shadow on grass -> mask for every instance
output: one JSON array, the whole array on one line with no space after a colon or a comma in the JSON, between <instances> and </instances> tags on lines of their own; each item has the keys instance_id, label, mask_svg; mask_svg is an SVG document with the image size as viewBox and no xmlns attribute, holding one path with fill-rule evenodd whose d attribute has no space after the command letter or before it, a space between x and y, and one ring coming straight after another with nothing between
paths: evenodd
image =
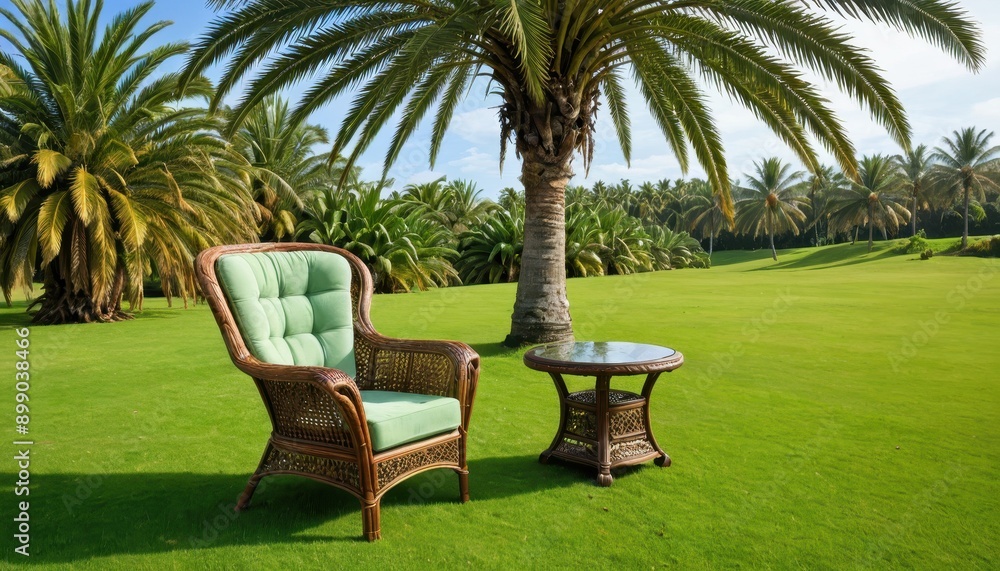
<instances>
[{"instance_id":1,"label":"shadow on grass","mask_svg":"<svg viewBox=\"0 0 1000 571\"><path fill-rule=\"evenodd\" d=\"M27 302L15 302L9 307L4 307L4 311L0 312L0 329L18 328L31 325L32 315L26 312Z\"/></svg>"},{"instance_id":2,"label":"shadow on grass","mask_svg":"<svg viewBox=\"0 0 1000 571\"><path fill-rule=\"evenodd\" d=\"M27 302L14 302L12 306L0 312L0 330L32 326L32 315L37 309L37 305L30 315L26 310ZM179 317L179 312L186 310L182 307L177 306L170 308L163 308L145 309L141 311L129 311L126 307L126 313L130 314L136 319L156 320L161 319L174 319ZM34 325L38 327L49 327L42 325Z\"/></svg>"},{"instance_id":3,"label":"shadow on grass","mask_svg":"<svg viewBox=\"0 0 1000 571\"><path fill-rule=\"evenodd\" d=\"M469 345L482 357L488 357L505 356L520 355L531 346L526 346L518 348L506 346L500 341L495 343L474 343Z\"/></svg>"},{"instance_id":4,"label":"shadow on grass","mask_svg":"<svg viewBox=\"0 0 1000 571\"><path fill-rule=\"evenodd\" d=\"M363 542L360 504L353 496L339 489L297 476L274 476L263 479L249 510L238 514L231 511L250 474L143 473L129 474L65 474L32 474L31 516L32 556L29 563L68 563L106 556L197 550L233 545L302 544L321 542ZM578 484L586 476L576 470L539 465L536 455L474 459L469 462L471 502L495 500ZM458 516L467 507L459 503L458 478L451 470L443 469L421 473L395 486L382 500L382 513L439 505ZM349 533L335 536L317 535L313 528L342 518ZM4 481L16 481L16 474L0 474ZM383 526L383 533L392 535L392 529Z\"/></svg>"},{"instance_id":5,"label":"shadow on grass","mask_svg":"<svg viewBox=\"0 0 1000 571\"><path fill-rule=\"evenodd\" d=\"M867 253L867 243L859 243L854 245L842 244L825 248L819 248L814 251L803 256L789 261L782 261L781 256L777 262L769 265L752 269L751 271L767 271L787 269L809 269L813 270L849 266L874 261L886 255L892 255L887 246L875 249L871 253Z\"/></svg>"}]
</instances>

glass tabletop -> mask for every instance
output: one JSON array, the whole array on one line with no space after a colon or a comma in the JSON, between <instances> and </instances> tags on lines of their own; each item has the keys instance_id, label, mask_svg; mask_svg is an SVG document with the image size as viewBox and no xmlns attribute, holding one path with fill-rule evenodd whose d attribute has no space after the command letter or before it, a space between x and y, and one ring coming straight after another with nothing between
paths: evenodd
<instances>
[{"instance_id":1,"label":"glass tabletop","mask_svg":"<svg viewBox=\"0 0 1000 571\"><path fill-rule=\"evenodd\" d=\"M673 356L676 352L670 348L654 345L625 342L578 342L570 343L543 345L529 350L526 356L530 355L533 359L546 361L579 364L624 364L643 363L660 360Z\"/></svg>"}]
</instances>

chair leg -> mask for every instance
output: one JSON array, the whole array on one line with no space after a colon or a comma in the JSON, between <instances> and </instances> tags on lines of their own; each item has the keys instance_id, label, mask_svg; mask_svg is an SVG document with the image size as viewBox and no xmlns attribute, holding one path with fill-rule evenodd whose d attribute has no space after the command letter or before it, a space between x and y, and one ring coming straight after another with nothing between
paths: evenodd
<instances>
[{"instance_id":1,"label":"chair leg","mask_svg":"<svg viewBox=\"0 0 1000 571\"><path fill-rule=\"evenodd\" d=\"M468 469L455 469L455 472L458 474L460 491L460 501L463 503L468 502L470 498L468 484Z\"/></svg>"},{"instance_id":2,"label":"chair leg","mask_svg":"<svg viewBox=\"0 0 1000 571\"><path fill-rule=\"evenodd\" d=\"M248 507L260 481L264 476L263 469L272 448L271 442L269 440L256 471L250 478L246 487L238 499L237 504L234 510L238 512L244 510Z\"/></svg>"},{"instance_id":3,"label":"chair leg","mask_svg":"<svg viewBox=\"0 0 1000 571\"><path fill-rule=\"evenodd\" d=\"M367 503L362 499L363 528L364 534L366 539L371 542L381 539L380 526L380 498L371 503Z\"/></svg>"},{"instance_id":4,"label":"chair leg","mask_svg":"<svg viewBox=\"0 0 1000 571\"><path fill-rule=\"evenodd\" d=\"M248 508L252 497L263 475L255 473L249 480L246 487L239 498L234 511L240 512Z\"/></svg>"}]
</instances>

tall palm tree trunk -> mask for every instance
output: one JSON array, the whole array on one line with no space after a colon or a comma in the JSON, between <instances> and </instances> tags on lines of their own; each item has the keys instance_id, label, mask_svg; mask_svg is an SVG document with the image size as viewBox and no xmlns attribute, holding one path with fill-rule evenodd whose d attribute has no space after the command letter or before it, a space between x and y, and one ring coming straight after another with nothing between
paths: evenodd
<instances>
[{"instance_id":1,"label":"tall palm tree trunk","mask_svg":"<svg viewBox=\"0 0 1000 571\"><path fill-rule=\"evenodd\" d=\"M809 208L810 216L812 219L811 223L814 229L814 246L819 247L818 220L815 209L815 186L810 186L809 201L810 201Z\"/></svg>"},{"instance_id":2,"label":"tall palm tree trunk","mask_svg":"<svg viewBox=\"0 0 1000 571\"><path fill-rule=\"evenodd\" d=\"M132 316L124 312L121 301L125 283L124 267L117 268L111 290L104 299L94 300L90 292L89 276L82 276L88 283L78 283L69 278L72 274L69 270L68 254L64 254L46 266L44 272L43 285L44 293L29 304L29 310L37 304L39 308L32 318L32 323L47 324L110 322L132 319Z\"/></svg>"},{"instance_id":3,"label":"tall palm tree trunk","mask_svg":"<svg viewBox=\"0 0 1000 571\"><path fill-rule=\"evenodd\" d=\"M913 236L915 236L917 232L917 215L918 201L916 193L913 198L913 209L911 219L911 227L912 225L911 234Z\"/></svg>"},{"instance_id":4,"label":"tall palm tree trunk","mask_svg":"<svg viewBox=\"0 0 1000 571\"><path fill-rule=\"evenodd\" d=\"M715 212L710 213L710 237L708 253L709 258L711 258L713 250L713 245L715 230Z\"/></svg>"},{"instance_id":5,"label":"tall palm tree trunk","mask_svg":"<svg viewBox=\"0 0 1000 571\"><path fill-rule=\"evenodd\" d=\"M873 232L874 228L873 219L874 210L874 206L870 201L869 205L868 222L868 253L872 252L873 244Z\"/></svg>"},{"instance_id":6,"label":"tall palm tree trunk","mask_svg":"<svg viewBox=\"0 0 1000 571\"><path fill-rule=\"evenodd\" d=\"M773 260L777 262L777 258L776 251L774 241L774 223L773 218L769 217L768 230L770 248ZM773 216L773 214L770 215Z\"/></svg>"},{"instance_id":7,"label":"tall palm tree trunk","mask_svg":"<svg viewBox=\"0 0 1000 571\"><path fill-rule=\"evenodd\" d=\"M521 180L525 189L525 216L523 249L511 330L504 343L515 346L525 343L540 343L572 340L573 334L566 289L565 244L565 211L564 198L565 188L573 173L570 163L571 155L551 161L544 160L535 153L523 153L522 175Z\"/></svg>"},{"instance_id":8,"label":"tall palm tree trunk","mask_svg":"<svg viewBox=\"0 0 1000 571\"><path fill-rule=\"evenodd\" d=\"M964 188L963 209L963 231L961 244L961 248L964 249L968 246L969 224L969 210L971 189L971 185L968 181L963 183Z\"/></svg>"}]
</instances>

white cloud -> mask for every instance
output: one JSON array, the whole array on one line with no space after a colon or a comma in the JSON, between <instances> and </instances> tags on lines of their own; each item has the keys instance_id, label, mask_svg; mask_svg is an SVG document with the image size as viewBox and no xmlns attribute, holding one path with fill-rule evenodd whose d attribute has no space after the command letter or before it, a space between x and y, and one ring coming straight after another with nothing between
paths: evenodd
<instances>
[{"instance_id":1,"label":"white cloud","mask_svg":"<svg viewBox=\"0 0 1000 571\"><path fill-rule=\"evenodd\" d=\"M1000 124L1000 97L996 97L991 99L974 104L971 110L974 117L984 122L988 121L994 125Z\"/></svg>"},{"instance_id":2,"label":"white cloud","mask_svg":"<svg viewBox=\"0 0 1000 571\"><path fill-rule=\"evenodd\" d=\"M450 125L450 131L458 135L464 140L477 144L482 144L488 141L499 141L499 121L496 108L482 107L472 110L459 113L454 116Z\"/></svg>"},{"instance_id":3,"label":"white cloud","mask_svg":"<svg viewBox=\"0 0 1000 571\"><path fill-rule=\"evenodd\" d=\"M471 147L465 151L462 157L449 161L448 165L453 168L464 174L483 175L487 173L491 173L498 170L498 153L492 153L482 152L476 147Z\"/></svg>"},{"instance_id":4,"label":"white cloud","mask_svg":"<svg viewBox=\"0 0 1000 571\"><path fill-rule=\"evenodd\" d=\"M596 163L591 166L589 175L584 179L582 167L578 166L578 176L574 178L574 183L578 184L584 181L591 183L600 180L607 182L617 182L621 179L629 179L634 182L667 178L674 178L680 175L680 170L677 160L673 154L657 154L632 160L631 165L627 165L623 162L614 162Z\"/></svg>"}]
</instances>

